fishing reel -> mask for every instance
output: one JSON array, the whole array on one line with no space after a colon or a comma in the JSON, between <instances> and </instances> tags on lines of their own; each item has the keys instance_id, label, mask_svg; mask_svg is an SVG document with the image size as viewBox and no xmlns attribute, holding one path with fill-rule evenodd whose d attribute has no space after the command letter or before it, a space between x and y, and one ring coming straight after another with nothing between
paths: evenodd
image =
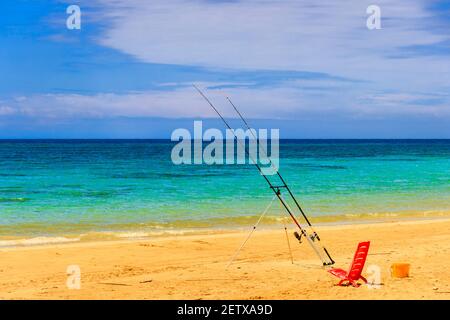
<instances>
[{"instance_id":1,"label":"fishing reel","mask_svg":"<svg viewBox=\"0 0 450 320\"><path fill-rule=\"evenodd\" d=\"M294 234L295 238L300 242L298 243L302 243L302 238L301 240L302 235L297 232L294 232Z\"/></svg>"},{"instance_id":2,"label":"fishing reel","mask_svg":"<svg viewBox=\"0 0 450 320\"><path fill-rule=\"evenodd\" d=\"M309 238L314 242L316 240L320 241L320 239L317 233L315 231L314 234L309 235ZM299 232L294 232L294 233L295 238L300 242L298 243L302 243L302 234L297 233Z\"/></svg>"},{"instance_id":3,"label":"fishing reel","mask_svg":"<svg viewBox=\"0 0 450 320\"><path fill-rule=\"evenodd\" d=\"M313 242L317 239L319 242L320 240L320 239L317 233L315 232L309 236L310 238Z\"/></svg>"}]
</instances>

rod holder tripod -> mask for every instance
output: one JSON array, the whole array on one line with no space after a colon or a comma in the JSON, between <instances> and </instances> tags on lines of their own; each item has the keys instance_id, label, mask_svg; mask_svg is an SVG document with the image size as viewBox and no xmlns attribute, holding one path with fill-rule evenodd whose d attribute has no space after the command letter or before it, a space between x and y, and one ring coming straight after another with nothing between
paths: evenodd
<instances>
[{"instance_id":1,"label":"rod holder tripod","mask_svg":"<svg viewBox=\"0 0 450 320\"><path fill-rule=\"evenodd\" d=\"M310 222L296 198L279 172L269 157L266 150L264 150L265 156L270 161L270 165L276 170L276 176L279 180L279 183L273 184L263 172L258 162L254 159L253 159L244 144L243 148L248 156L266 181L281 203L285 210L291 218L302 236L306 239L322 262L323 266L329 266L335 264L328 251L324 246L320 244L320 238ZM193 85L193 86L221 119L227 128L232 132L235 139L242 144L242 141L239 140L229 124L218 110L213 104L197 86ZM281 194L281 190L286 191L290 200L294 202L296 211L301 214L307 225L310 230L309 234L305 228L301 225L296 217L296 213L290 207ZM226 99L229 102L257 142L258 140L247 122L240 112L228 96Z\"/></svg>"}]
</instances>

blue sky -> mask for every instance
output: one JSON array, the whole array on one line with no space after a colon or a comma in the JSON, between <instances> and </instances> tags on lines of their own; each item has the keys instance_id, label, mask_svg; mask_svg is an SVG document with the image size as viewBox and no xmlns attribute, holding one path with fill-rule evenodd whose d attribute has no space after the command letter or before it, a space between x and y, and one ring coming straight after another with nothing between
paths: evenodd
<instances>
[{"instance_id":1,"label":"blue sky","mask_svg":"<svg viewBox=\"0 0 450 320\"><path fill-rule=\"evenodd\" d=\"M214 116L190 85L195 83L204 88L227 116L233 117L230 106L225 103L224 94L229 94L256 127L279 128L281 138L450 138L450 1L317 1L234 0L230 1L195 0L37 1L7 1L0 2L0 138L169 138L172 130L179 127L192 128L192 119L209 119ZM67 30L66 25L66 7L75 3L81 7L81 30ZM366 26L367 6L377 4L381 10L381 30L369 30ZM216 120L207 120L209 126L221 126Z\"/></svg>"}]
</instances>

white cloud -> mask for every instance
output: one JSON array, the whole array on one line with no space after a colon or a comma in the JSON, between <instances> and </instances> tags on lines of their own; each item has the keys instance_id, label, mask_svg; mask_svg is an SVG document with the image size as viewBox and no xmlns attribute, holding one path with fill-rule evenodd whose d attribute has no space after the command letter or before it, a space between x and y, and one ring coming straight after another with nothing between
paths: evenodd
<instances>
[{"instance_id":1,"label":"white cloud","mask_svg":"<svg viewBox=\"0 0 450 320\"><path fill-rule=\"evenodd\" d=\"M248 118L292 119L343 118L365 118L404 115L408 116L421 115L444 117L450 117L450 107L448 94L440 97L443 102L428 106L416 102L425 99L430 99L436 97L432 95L402 93L390 94L376 93L356 95L354 91L348 90L353 84L351 83L341 84L342 88L336 88L332 90L305 90L305 82L293 81L269 87L260 88L248 87L236 87L223 90L207 90L206 93L226 117L237 117L231 106L226 102L225 95L230 96ZM69 94L50 94L30 96L26 99L12 99L8 112L36 118L84 118L134 117L195 118L217 117L207 104L189 84L168 90L164 89L124 94L101 93L93 95ZM200 87L219 85L219 83L201 83Z\"/></svg>"},{"instance_id":2,"label":"white cloud","mask_svg":"<svg viewBox=\"0 0 450 320\"><path fill-rule=\"evenodd\" d=\"M382 29L369 31L366 27L366 7L374 2L365 0L346 1L316 0L294 1L247 0L243 1L167 0L140 1L136 0L117 0L113 2L100 0L104 5L105 19L111 19L110 27L97 39L101 44L124 52L146 62L204 66L217 68L307 70L381 82L387 86L395 86L400 89L438 85L442 85L443 78L449 84L450 80L446 74L450 71L448 57L413 57L406 59L387 59L400 47L434 44L449 39L448 35L433 33L431 27L427 28L428 20L433 17L425 8L427 1L395 1L380 0L375 3L381 8Z\"/></svg>"},{"instance_id":3,"label":"white cloud","mask_svg":"<svg viewBox=\"0 0 450 320\"><path fill-rule=\"evenodd\" d=\"M291 80L264 87L244 87L245 83L203 83L204 86L223 85L241 85L226 90L247 116L255 118L271 118L292 119L322 117L349 117L362 118L405 115L450 117L450 99L447 92L450 85L450 66L449 55L413 56L401 59L388 58L398 52L398 48L434 44L450 39L449 35L436 33L428 24L432 14L425 9L426 0L373 1L363 0L347 1L315 0L293 1L247 0L237 1L189 0L154 0L150 1L128 0L97 0L96 18L87 16L88 21L103 21L107 27L95 38L98 43L130 55L143 62L202 66L221 71L225 68L260 70L294 70L318 72L365 81L361 82L338 81L333 78ZM43 94L9 100L8 107L0 107L0 114L10 115L14 113L35 117L164 117L169 118L192 117L211 117L215 115L193 89L186 84L176 82L160 84L162 89L124 94L100 93L92 95L72 94ZM366 27L366 9L371 3L381 7L382 29L369 31ZM226 116L232 116L231 110L217 89L209 91ZM428 105L419 102L427 99L433 102Z\"/></svg>"},{"instance_id":4,"label":"white cloud","mask_svg":"<svg viewBox=\"0 0 450 320\"><path fill-rule=\"evenodd\" d=\"M0 104L0 116L11 115L17 112L16 111L14 108L7 106L1 106Z\"/></svg>"}]
</instances>

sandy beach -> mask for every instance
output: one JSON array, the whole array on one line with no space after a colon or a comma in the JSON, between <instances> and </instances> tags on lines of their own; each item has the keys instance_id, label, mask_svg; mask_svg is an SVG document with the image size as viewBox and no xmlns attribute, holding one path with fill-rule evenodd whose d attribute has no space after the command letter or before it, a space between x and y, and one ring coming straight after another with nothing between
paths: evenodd
<instances>
[{"instance_id":1,"label":"sandy beach","mask_svg":"<svg viewBox=\"0 0 450 320\"><path fill-rule=\"evenodd\" d=\"M318 227L323 240L336 260L336 267L347 269L359 241L370 240L371 246L363 274L368 275L367 268L372 265L380 266L381 274L381 285L377 288L362 287L336 287L337 280L322 267L307 243L298 244L290 235L294 264L291 263L284 230L257 230L236 261L226 271L225 266L236 249L245 237L247 232L232 232L202 235L188 235L139 240L91 242L29 247L7 248L0 249L0 298L5 299L450 299L450 280L447 264L450 252L450 219L411 221ZM67 269L68 265L78 265L81 271L81 289L67 289ZM389 270L391 263L404 262L411 264L410 278L392 279Z\"/></svg>"}]
</instances>

